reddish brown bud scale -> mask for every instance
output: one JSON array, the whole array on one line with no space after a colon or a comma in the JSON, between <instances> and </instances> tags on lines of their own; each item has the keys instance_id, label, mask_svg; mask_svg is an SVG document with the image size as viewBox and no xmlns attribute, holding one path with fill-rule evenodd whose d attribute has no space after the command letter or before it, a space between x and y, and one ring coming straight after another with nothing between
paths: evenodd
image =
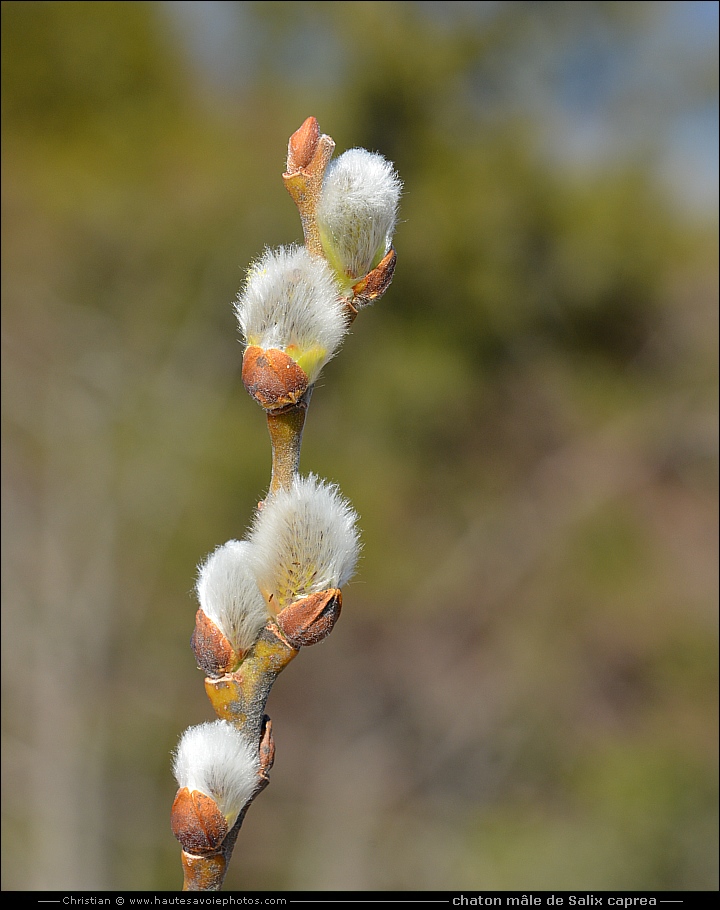
<instances>
[{"instance_id":1,"label":"reddish brown bud scale","mask_svg":"<svg viewBox=\"0 0 720 910\"><path fill-rule=\"evenodd\" d=\"M243 656L235 651L226 637L213 621L199 608L196 614L196 623L194 631L191 637L191 646L199 666L207 676L218 677L235 669Z\"/></svg>"},{"instance_id":2,"label":"reddish brown bud scale","mask_svg":"<svg viewBox=\"0 0 720 910\"><path fill-rule=\"evenodd\" d=\"M319 124L315 117L310 116L306 119L302 125L290 138L288 146L287 167L287 173L292 174L307 167L316 151L320 135Z\"/></svg>"},{"instance_id":3,"label":"reddish brown bud scale","mask_svg":"<svg viewBox=\"0 0 720 910\"><path fill-rule=\"evenodd\" d=\"M260 771L262 777L267 778L270 771L274 763L275 753L275 746L272 731L272 721L266 714L263 719L263 723L261 737L259 747Z\"/></svg>"},{"instance_id":4,"label":"reddish brown bud scale","mask_svg":"<svg viewBox=\"0 0 720 910\"><path fill-rule=\"evenodd\" d=\"M190 791L187 787L183 787L177 793L171 812L171 825L173 833L185 851L192 854L200 855L217 852L228 832L227 821L213 799L196 790Z\"/></svg>"},{"instance_id":5,"label":"reddish brown bud scale","mask_svg":"<svg viewBox=\"0 0 720 910\"><path fill-rule=\"evenodd\" d=\"M372 303L384 295L391 283L394 273L396 261L396 255L395 250L391 248L375 269L370 272L352 287L353 295L352 303L356 303L362 306Z\"/></svg>"},{"instance_id":6,"label":"reddish brown bud scale","mask_svg":"<svg viewBox=\"0 0 720 910\"><path fill-rule=\"evenodd\" d=\"M251 344L246 350L243 360L242 379L248 393L266 410L275 410L296 404L308 390L309 379L306 373L289 355L278 349L264 349Z\"/></svg>"},{"instance_id":7,"label":"reddish brown bud scale","mask_svg":"<svg viewBox=\"0 0 720 910\"><path fill-rule=\"evenodd\" d=\"M314 644L324 639L332 630L340 614L342 603L342 595L340 589L331 589L309 595L285 607L276 618L276 622L292 647L297 648Z\"/></svg>"}]
</instances>

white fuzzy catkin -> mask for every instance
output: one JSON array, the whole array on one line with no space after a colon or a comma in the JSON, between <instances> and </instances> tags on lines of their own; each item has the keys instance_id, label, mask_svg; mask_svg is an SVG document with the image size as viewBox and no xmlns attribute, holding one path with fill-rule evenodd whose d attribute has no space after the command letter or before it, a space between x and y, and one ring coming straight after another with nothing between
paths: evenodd
<instances>
[{"instance_id":1,"label":"white fuzzy catkin","mask_svg":"<svg viewBox=\"0 0 720 910\"><path fill-rule=\"evenodd\" d=\"M334 268L348 279L360 279L375 267L391 247L402 184L391 163L382 156L356 147L347 151L329 163L325 176L317 212L317 219L325 252Z\"/></svg>"},{"instance_id":2,"label":"white fuzzy catkin","mask_svg":"<svg viewBox=\"0 0 720 910\"><path fill-rule=\"evenodd\" d=\"M226 721L218 720L188 728L183 734L174 755L173 772L180 788L186 787L191 791L196 790L214 799L231 828L239 814L258 786L259 762L257 748L250 745L238 730Z\"/></svg>"},{"instance_id":3,"label":"white fuzzy catkin","mask_svg":"<svg viewBox=\"0 0 720 910\"><path fill-rule=\"evenodd\" d=\"M309 351L313 353L311 359L315 374L309 377L312 383L322 367L336 352L348 328L344 307L338 299L339 289L332 271L321 257L311 257L305 247L289 246L268 251L250 267L245 285L235 304L236 315L247 344L283 350L296 359Z\"/></svg>"},{"instance_id":4,"label":"white fuzzy catkin","mask_svg":"<svg viewBox=\"0 0 720 910\"><path fill-rule=\"evenodd\" d=\"M289 489L277 491L265 500L262 510L257 513L250 537L252 543L258 584L270 601L271 608L278 612L297 598L328 589L342 587L353 574L360 548L356 513L334 485L321 481L312 474L306 477L296 476Z\"/></svg>"},{"instance_id":5,"label":"white fuzzy catkin","mask_svg":"<svg viewBox=\"0 0 720 910\"><path fill-rule=\"evenodd\" d=\"M196 587L197 594L202 610L221 630L236 651L245 651L254 643L268 618L267 606L255 579L250 551L252 546L246 541L231 540L216 549L200 567Z\"/></svg>"}]
</instances>

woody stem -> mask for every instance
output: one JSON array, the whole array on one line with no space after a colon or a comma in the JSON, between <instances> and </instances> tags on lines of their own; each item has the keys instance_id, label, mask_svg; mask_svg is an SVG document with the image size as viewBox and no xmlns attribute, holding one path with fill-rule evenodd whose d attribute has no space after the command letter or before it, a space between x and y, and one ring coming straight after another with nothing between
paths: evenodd
<instances>
[{"instance_id":1,"label":"woody stem","mask_svg":"<svg viewBox=\"0 0 720 910\"><path fill-rule=\"evenodd\" d=\"M299 469L300 452L306 413L312 389L310 387L301 401L291 407L278 412L267 412L267 420L272 448L272 472L270 488L270 495L281 489L288 489Z\"/></svg>"}]
</instances>

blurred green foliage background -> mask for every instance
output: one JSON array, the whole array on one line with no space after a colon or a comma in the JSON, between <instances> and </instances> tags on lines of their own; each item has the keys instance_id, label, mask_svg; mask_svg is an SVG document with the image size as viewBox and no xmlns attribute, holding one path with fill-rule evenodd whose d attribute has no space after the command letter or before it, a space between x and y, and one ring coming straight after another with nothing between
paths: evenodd
<instances>
[{"instance_id":1,"label":"blurred green foliage background","mask_svg":"<svg viewBox=\"0 0 720 910\"><path fill-rule=\"evenodd\" d=\"M301 467L337 482L361 515L364 555L332 639L304 653L277 682L269 701L278 751L271 785L247 814L226 885L238 889L715 889L717 881L717 249L714 186L669 180L662 153L674 125L698 111L717 109L717 36L642 56L652 35L674 33L715 3L540 3L296 2L232 3L2 2L3 204L3 889L178 889L182 873L168 815L175 791L169 757L183 728L213 716L190 650L195 566L214 546L243 533L269 481L269 442L262 414L240 386L241 351L230 305L248 263L265 247L301 239L299 219L280 179L288 136L312 113L342 150L359 144L392 159L405 183L394 285L380 304L364 313L312 398Z\"/></svg>"}]
</instances>

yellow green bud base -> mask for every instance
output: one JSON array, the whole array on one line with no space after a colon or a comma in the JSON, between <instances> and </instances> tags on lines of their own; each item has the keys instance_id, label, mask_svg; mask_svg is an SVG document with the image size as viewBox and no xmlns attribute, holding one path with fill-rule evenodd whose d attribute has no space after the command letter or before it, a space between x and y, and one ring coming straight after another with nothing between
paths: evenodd
<instances>
[{"instance_id":1,"label":"yellow green bud base","mask_svg":"<svg viewBox=\"0 0 720 910\"><path fill-rule=\"evenodd\" d=\"M235 672L226 674L219 678L205 678L206 692L218 717L231 723L240 729L248 740L260 739L266 701L275 679L298 653L297 649L290 646L274 623L268 623L255 644Z\"/></svg>"}]
</instances>

